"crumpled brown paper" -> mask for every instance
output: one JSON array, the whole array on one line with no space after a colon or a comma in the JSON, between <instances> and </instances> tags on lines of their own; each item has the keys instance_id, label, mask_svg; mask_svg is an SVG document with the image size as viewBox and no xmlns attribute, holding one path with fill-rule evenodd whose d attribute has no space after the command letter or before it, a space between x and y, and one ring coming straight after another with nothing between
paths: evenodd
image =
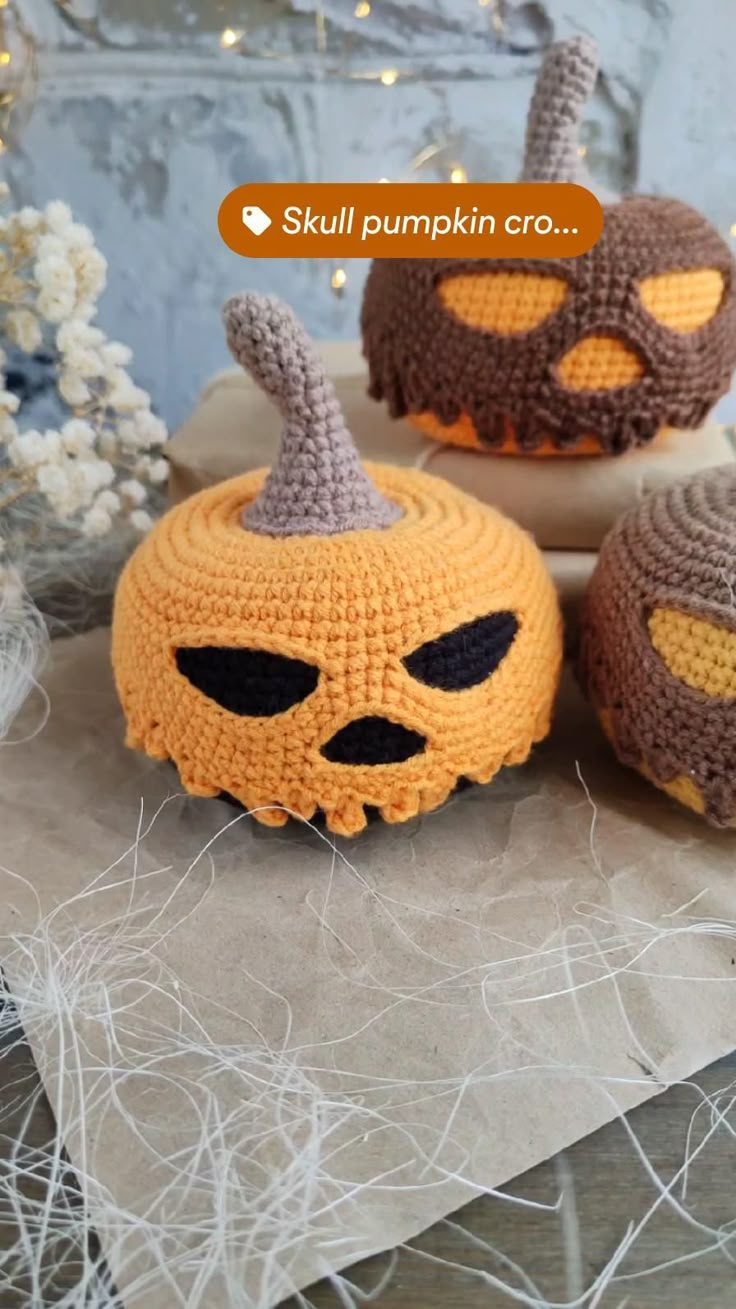
<instances>
[{"instance_id":1,"label":"crumpled brown paper","mask_svg":"<svg viewBox=\"0 0 736 1309\"><path fill-rule=\"evenodd\" d=\"M651 445L618 457L525 458L477 453L428 440L407 422L391 420L385 406L368 398L366 366L356 342L324 342L319 343L349 427L364 458L403 465L418 465L505 512L531 533L544 550L596 551L615 519L644 495L700 469L730 462L735 456L723 429L712 423L695 432L670 432ZM273 403L242 372L233 370L217 375L204 389L198 406L166 447L171 464L171 497L177 500L214 482L273 462L283 422Z\"/></svg>"},{"instance_id":2,"label":"crumpled brown paper","mask_svg":"<svg viewBox=\"0 0 736 1309\"><path fill-rule=\"evenodd\" d=\"M11 992L29 994L29 952L16 945L50 911L43 947L30 950L42 973L51 957L67 978L94 941L94 960L69 987L69 1011L54 1022L21 998L20 1010L74 1163L84 1168L90 1213L127 1309L188 1304L199 1277L197 1304L224 1309L231 1303L225 1267L257 1306L274 1304L295 1287L408 1238L480 1191L501 1184L733 1047L733 946L721 925L734 916L733 833L716 832L618 765L574 686L564 686L553 734L526 765L454 797L441 811L393 828L376 821L360 838L335 844L303 824L266 830L222 802L183 797L169 768L126 750L109 667L109 632L100 631L56 644L47 683L51 716L39 735L0 752L2 854L0 943ZM227 1195L227 1238L210 1265L186 1224L218 1226L214 1197ZM196 1154L203 1113L228 1149ZM166 1275L154 1255L150 1232L166 1232ZM42 707L30 703L18 735L33 729ZM116 1040L110 1068L109 1009L113 1008Z\"/></svg>"}]
</instances>

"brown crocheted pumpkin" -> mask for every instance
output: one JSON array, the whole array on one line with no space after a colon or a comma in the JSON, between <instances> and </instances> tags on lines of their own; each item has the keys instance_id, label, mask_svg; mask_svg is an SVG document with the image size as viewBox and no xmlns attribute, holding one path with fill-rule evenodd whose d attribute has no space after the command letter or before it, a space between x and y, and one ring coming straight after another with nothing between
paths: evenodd
<instances>
[{"instance_id":1,"label":"brown crocheted pumpkin","mask_svg":"<svg viewBox=\"0 0 736 1309\"><path fill-rule=\"evenodd\" d=\"M582 257L557 260L376 260L368 277L362 312L363 343L370 370L370 394L438 440L501 453L558 454L618 453L651 441L662 429L699 427L718 398L727 391L736 361L736 267L728 247L708 221L693 208L673 199L638 195L604 206L604 231L597 245ZM524 180L578 180L577 130L582 108L596 82L596 51L587 38L576 39L551 48L541 71L529 115Z\"/></svg>"},{"instance_id":2,"label":"brown crocheted pumpkin","mask_svg":"<svg viewBox=\"0 0 736 1309\"><path fill-rule=\"evenodd\" d=\"M605 541L586 595L582 624L579 676L620 759L643 773L666 792L719 826L736 826L736 519L736 466L728 465L682 480L650 496L620 519Z\"/></svg>"}]
</instances>

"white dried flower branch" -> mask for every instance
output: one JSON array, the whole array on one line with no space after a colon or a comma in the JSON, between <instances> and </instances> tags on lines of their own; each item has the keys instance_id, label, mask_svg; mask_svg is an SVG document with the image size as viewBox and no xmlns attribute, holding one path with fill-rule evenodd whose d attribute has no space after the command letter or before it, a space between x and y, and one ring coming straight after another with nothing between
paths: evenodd
<instances>
[{"instance_id":1,"label":"white dried flower branch","mask_svg":"<svg viewBox=\"0 0 736 1309\"><path fill-rule=\"evenodd\" d=\"M135 384L126 369L132 357L127 345L109 339L93 322L106 279L106 262L88 228L75 221L67 204L54 200L43 211L26 207L0 218L0 335L30 354L47 343L57 358L57 387L71 414L59 430L20 430L17 419L19 398L6 389L5 354L0 349L0 513L26 494L40 495L58 521L78 526L82 534L90 537L107 535L116 521L125 520L135 531L146 531L152 520L145 507L151 486L166 481L168 466L160 451L168 435L164 423L151 412L149 395ZM7 186L0 186L0 199L7 196Z\"/></svg>"}]
</instances>

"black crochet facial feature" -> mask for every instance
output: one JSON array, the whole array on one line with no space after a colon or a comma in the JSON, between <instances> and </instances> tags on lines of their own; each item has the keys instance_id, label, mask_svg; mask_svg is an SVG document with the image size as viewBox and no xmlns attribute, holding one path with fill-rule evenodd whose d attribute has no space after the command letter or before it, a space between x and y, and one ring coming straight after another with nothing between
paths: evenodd
<instances>
[{"instance_id":1,"label":"black crochet facial feature","mask_svg":"<svg viewBox=\"0 0 736 1309\"><path fill-rule=\"evenodd\" d=\"M418 733L399 724L380 716L365 716L349 723L337 732L321 749L322 754L329 762L358 765L376 765L403 762L424 750L427 740Z\"/></svg>"},{"instance_id":2,"label":"black crochet facial feature","mask_svg":"<svg viewBox=\"0 0 736 1309\"><path fill-rule=\"evenodd\" d=\"M304 661L260 650L231 647L204 646L178 648L175 652L177 668L198 690L228 711L241 716L258 717L272 717L303 701L317 687L320 669Z\"/></svg>"},{"instance_id":3,"label":"black crochet facial feature","mask_svg":"<svg viewBox=\"0 0 736 1309\"><path fill-rule=\"evenodd\" d=\"M409 673L418 681L435 688L447 691L458 691L467 689L483 682L499 665L511 646L518 630L518 622L513 612L499 611L471 621L424 644L403 659L403 663Z\"/></svg>"}]
</instances>

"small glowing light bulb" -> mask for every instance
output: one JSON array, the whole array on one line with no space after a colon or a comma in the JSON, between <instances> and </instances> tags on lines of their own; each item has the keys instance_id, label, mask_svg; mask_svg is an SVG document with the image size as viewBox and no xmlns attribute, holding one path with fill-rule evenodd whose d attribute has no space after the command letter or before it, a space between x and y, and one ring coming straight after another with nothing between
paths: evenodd
<instances>
[{"instance_id":1,"label":"small glowing light bulb","mask_svg":"<svg viewBox=\"0 0 736 1309\"><path fill-rule=\"evenodd\" d=\"M397 70L393 69L386 69L380 75L380 82L385 86L391 86L395 84L399 76Z\"/></svg>"},{"instance_id":2,"label":"small glowing light bulb","mask_svg":"<svg viewBox=\"0 0 736 1309\"><path fill-rule=\"evenodd\" d=\"M220 44L222 48L230 48L236 45L241 39L243 35L243 31L230 28L225 28L221 34L220 39Z\"/></svg>"},{"instance_id":3,"label":"small glowing light bulb","mask_svg":"<svg viewBox=\"0 0 736 1309\"><path fill-rule=\"evenodd\" d=\"M383 176L378 179L379 184L380 183L385 184L390 182L390 178L388 177Z\"/></svg>"},{"instance_id":4,"label":"small glowing light bulb","mask_svg":"<svg viewBox=\"0 0 736 1309\"><path fill-rule=\"evenodd\" d=\"M479 7L488 7L492 2L492 0L478 0Z\"/></svg>"},{"instance_id":5,"label":"small glowing light bulb","mask_svg":"<svg viewBox=\"0 0 736 1309\"><path fill-rule=\"evenodd\" d=\"M731 224L730 229L730 235L736 237L736 222L735 222Z\"/></svg>"},{"instance_id":6,"label":"small glowing light bulb","mask_svg":"<svg viewBox=\"0 0 736 1309\"><path fill-rule=\"evenodd\" d=\"M9 65L11 61L11 54L6 50L2 50L4 51L0 51L0 65L5 66Z\"/></svg>"},{"instance_id":7,"label":"small glowing light bulb","mask_svg":"<svg viewBox=\"0 0 736 1309\"><path fill-rule=\"evenodd\" d=\"M355 17L359 18L359 19L368 17L371 11L371 5L368 0L358 0L354 11Z\"/></svg>"},{"instance_id":8,"label":"small glowing light bulb","mask_svg":"<svg viewBox=\"0 0 736 1309\"><path fill-rule=\"evenodd\" d=\"M577 150L578 157L582 159L586 157L587 151L587 147L584 145L580 145Z\"/></svg>"},{"instance_id":9,"label":"small glowing light bulb","mask_svg":"<svg viewBox=\"0 0 736 1309\"><path fill-rule=\"evenodd\" d=\"M347 275L345 269L340 266L333 271L331 278L331 286L333 290L340 290L344 288L347 280Z\"/></svg>"},{"instance_id":10,"label":"small glowing light bulb","mask_svg":"<svg viewBox=\"0 0 736 1309\"><path fill-rule=\"evenodd\" d=\"M460 165L456 165L451 169L450 176L450 182L458 184L467 182L467 174L464 168Z\"/></svg>"}]
</instances>

